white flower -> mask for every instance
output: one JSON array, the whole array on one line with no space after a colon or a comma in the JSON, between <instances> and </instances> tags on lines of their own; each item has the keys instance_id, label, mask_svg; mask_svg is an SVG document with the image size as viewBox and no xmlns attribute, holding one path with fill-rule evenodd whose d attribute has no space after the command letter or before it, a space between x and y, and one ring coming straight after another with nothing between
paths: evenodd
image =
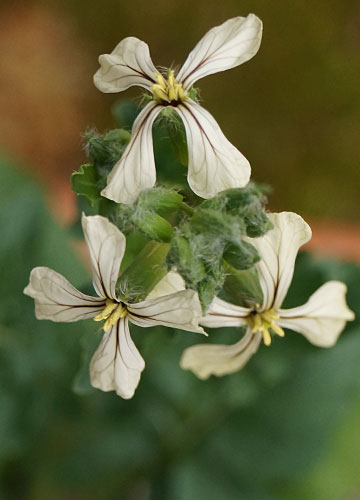
<instances>
[{"instance_id":1,"label":"white flower","mask_svg":"<svg viewBox=\"0 0 360 500\"><path fill-rule=\"evenodd\" d=\"M284 336L283 328L288 328L305 336L312 344L322 347L329 347L335 344L347 321L354 320L354 313L347 307L345 299L346 285L337 281L329 281L319 288L304 305L286 310L281 308L292 279L296 256L300 247L311 238L311 229L303 219L295 213L284 212L270 215L274 228L262 237L250 240L261 256L257 269L263 294L263 304L249 308L237 306L216 298L213 302L207 314L199 324L208 327L226 327L247 326L247 331L241 340L233 345L196 345L185 350L180 363L182 368L191 370L200 378L205 379L212 375L220 376L234 372L242 368L257 350L262 339L267 346L271 344L271 333Z\"/></svg>"},{"instance_id":2,"label":"white flower","mask_svg":"<svg viewBox=\"0 0 360 500\"><path fill-rule=\"evenodd\" d=\"M189 97L189 92L194 83L205 76L235 67L247 61L255 55L259 48L262 34L262 23L255 15L251 14L246 17L233 18L210 30L194 48L177 74L170 69L165 77L153 65L147 44L134 37L125 38L115 48L111 54L101 55L99 61L101 66L94 77L94 83L99 90L108 93L119 92L136 85L144 88L152 94L153 100L145 106L134 123L131 140L122 157L114 167L108 178L108 183L102 195L117 202L126 203L133 203L141 191L154 185L156 177L152 140L152 126L155 119L165 106L172 106L182 119L185 127L189 152L188 181L191 188L199 197L208 198L225 189L245 186L249 180L251 168L248 161L225 137L214 118L203 108Z\"/></svg>"},{"instance_id":3,"label":"white flower","mask_svg":"<svg viewBox=\"0 0 360 500\"><path fill-rule=\"evenodd\" d=\"M104 335L100 344L92 359L90 366L91 385L104 391L115 390L118 395L127 399L132 397L139 382L145 363L131 339L128 322L144 327L163 325L194 332L205 333L198 323L201 316L201 307L196 293L190 290L186 290L170 293L175 287L171 287L172 273L158 284L151 299L132 304L121 301L116 293L116 284L122 259L125 251L126 239L117 227L101 216L82 216L82 225L91 260L93 284L98 297L85 295L72 286L63 276L46 267L38 267L32 270L29 285L25 288L24 293L35 299L35 311L37 319L46 319L57 322L73 322L78 320L92 318L96 321L104 321Z\"/></svg>"}]
</instances>

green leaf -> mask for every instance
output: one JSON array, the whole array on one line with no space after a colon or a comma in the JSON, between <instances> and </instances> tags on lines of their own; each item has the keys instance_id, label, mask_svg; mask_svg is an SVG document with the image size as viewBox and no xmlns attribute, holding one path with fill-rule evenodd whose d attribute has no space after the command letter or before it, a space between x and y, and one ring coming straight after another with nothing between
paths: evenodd
<instances>
[{"instance_id":1,"label":"green leaf","mask_svg":"<svg viewBox=\"0 0 360 500\"><path fill-rule=\"evenodd\" d=\"M100 191L98 187L98 177L97 173L93 164L88 163L81 166L78 171L72 173L70 180L73 191L78 195L82 195L87 198L91 206L94 206L95 202L101 199Z\"/></svg>"}]
</instances>

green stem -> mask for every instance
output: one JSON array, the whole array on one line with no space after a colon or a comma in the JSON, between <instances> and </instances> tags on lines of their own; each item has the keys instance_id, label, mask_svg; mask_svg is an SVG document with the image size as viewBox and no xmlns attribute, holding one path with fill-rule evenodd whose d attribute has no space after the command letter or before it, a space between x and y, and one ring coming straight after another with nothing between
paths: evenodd
<instances>
[{"instance_id":1,"label":"green stem","mask_svg":"<svg viewBox=\"0 0 360 500\"><path fill-rule=\"evenodd\" d=\"M189 215L193 215L194 213L194 209L184 202L181 202L180 207L183 211Z\"/></svg>"}]
</instances>

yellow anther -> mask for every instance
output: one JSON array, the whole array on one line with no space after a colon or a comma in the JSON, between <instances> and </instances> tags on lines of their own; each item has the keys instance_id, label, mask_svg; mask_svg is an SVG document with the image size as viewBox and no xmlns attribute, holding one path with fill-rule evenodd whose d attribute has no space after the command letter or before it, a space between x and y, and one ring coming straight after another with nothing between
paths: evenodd
<instances>
[{"instance_id":1,"label":"yellow anther","mask_svg":"<svg viewBox=\"0 0 360 500\"><path fill-rule=\"evenodd\" d=\"M270 329L276 334L282 337L285 335L284 330L276 324L275 320L279 319L279 315L272 309L262 312L256 312L251 314L247 319L247 321L251 329L252 333L258 332L262 334L265 345L269 346L271 343L271 336L269 331Z\"/></svg>"},{"instance_id":2,"label":"yellow anther","mask_svg":"<svg viewBox=\"0 0 360 500\"><path fill-rule=\"evenodd\" d=\"M155 76L156 82L157 80L158 85L164 89L166 89L167 84L164 78L161 74L161 73L156 72L154 76Z\"/></svg>"},{"instance_id":3,"label":"yellow anther","mask_svg":"<svg viewBox=\"0 0 360 500\"><path fill-rule=\"evenodd\" d=\"M127 314L127 310L126 306L121 303L116 302L108 299L106 302L106 305L103 311L94 317L94 321L99 321L106 320L103 327L104 331L109 330L112 326L116 324L118 320L126 316Z\"/></svg>"},{"instance_id":4,"label":"yellow anther","mask_svg":"<svg viewBox=\"0 0 360 500\"><path fill-rule=\"evenodd\" d=\"M176 83L175 77L174 74L174 70L169 70L168 73L168 85L169 87L173 87Z\"/></svg>"},{"instance_id":5,"label":"yellow anther","mask_svg":"<svg viewBox=\"0 0 360 500\"><path fill-rule=\"evenodd\" d=\"M169 103L169 97L166 91L162 86L158 84L153 84L152 87L153 94L156 101L168 101Z\"/></svg>"},{"instance_id":6,"label":"yellow anther","mask_svg":"<svg viewBox=\"0 0 360 500\"><path fill-rule=\"evenodd\" d=\"M176 90L177 89L173 86L171 86L169 85L168 91L169 101L177 101L178 97Z\"/></svg>"},{"instance_id":7,"label":"yellow anther","mask_svg":"<svg viewBox=\"0 0 360 500\"><path fill-rule=\"evenodd\" d=\"M285 333L283 329L274 322L272 322L270 326L271 329L278 335L282 337L286 336L285 335Z\"/></svg>"},{"instance_id":8,"label":"yellow anther","mask_svg":"<svg viewBox=\"0 0 360 500\"><path fill-rule=\"evenodd\" d=\"M261 332L263 337L264 343L267 346L271 345L271 336L267 328L263 328Z\"/></svg>"},{"instance_id":9,"label":"yellow anther","mask_svg":"<svg viewBox=\"0 0 360 500\"><path fill-rule=\"evenodd\" d=\"M101 313L100 313L93 318L95 322L96 321L99 321L106 320L117 306L117 302L116 304L114 301L107 299L106 302L106 306Z\"/></svg>"},{"instance_id":10,"label":"yellow anther","mask_svg":"<svg viewBox=\"0 0 360 500\"><path fill-rule=\"evenodd\" d=\"M175 86L176 91L179 99L182 101L186 100L185 99L185 96L182 85L183 84L177 83Z\"/></svg>"},{"instance_id":11,"label":"yellow anther","mask_svg":"<svg viewBox=\"0 0 360 500\"><path fill-rule=\"evenodd\" d=\"M151 88L154 96L154 100L160 103L175 103L185 100L185 94L181 83L177 83L174 74L174 70L168 70L167 80L159 73L155 73L155 79L157 83L154 83Z\"/></svg>"}]
</instances>

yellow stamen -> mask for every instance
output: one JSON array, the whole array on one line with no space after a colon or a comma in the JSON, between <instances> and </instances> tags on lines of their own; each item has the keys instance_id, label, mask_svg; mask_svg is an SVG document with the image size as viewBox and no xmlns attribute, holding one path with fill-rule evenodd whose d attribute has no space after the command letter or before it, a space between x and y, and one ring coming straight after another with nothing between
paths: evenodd
<instances>
[{"instance_id":1,"label":"yellow stamen","mask_svg":"<svg viewBox=\"0 0 360 500\"><path fill-rule=\"evenodd\" d=\"M116 304L114 301L107 299L106 302L106 306L101 313L100 313L93 318L95 322L96 321L101 321L107 319L113 311L117 306L117 302Z\"/></svg>"},{"instance_id":2,"label":"yellow stamen","mask_svg":"<svg viewBox=\"0 0 360 500\"><path fill-rule=\"evenodd\" d=\"M127 309L125 305L121 303L118 303L112 300L108 299L106 301L106 305L103 311L93 318L95 321L99 321L106 320L103 327L104 331L109 330L112 326L116 324L118 320L126 316L127 314Z\"/></svg>"},{"instance_id":3,"label":"yellow stamen","mask_svg":"<svg viewBox=\"0 0 360 500\"><path fill-rule=\"evenodd\" d=\"M279 319L279 315L272 309L262 312L256 312L250 315L247 319L247 321L253 333L258 332L262 334L265 345L269 346L271 343L271 335L269 330L271 330L276 334L282 337L285 335L284 330L276 324L275 320Z\"/></svg>"},{"instance_id":4,"label":"yellow stamen","mask_svg":"<svg viewBox=\"0 0 360 500\"><path fill-rule=\"evenodd\" d=\"M156 101L168 101L169 103L169 98L165 88L158 84L153 84L152 87L153 94Z\"/></svg>"},{"instance_id":5,"label":"yellow stamen","mask_svg":"<svg viewBox=\"0 0 360 500\"><path fill-rule=\"evenodd\" d=\"M175 103L180 102L185 100L185 94L181 83L176 82L174 70L168 70L167 80L159 73L155 73L155 77L156 83L152 85L152 89L154 100L160 103Z\"/></svg>"},{"instance_id":6,"label":"yellow stamen","mask_svg":"<svg viewBox=\"0 0 360 500\"><path fill-rule=\"evenodd\" d=\"M115 311L114 311L106 321L103 328L105 332L106 331L116 324L119 319L125 317L127 314L127 309L123 305L119 304Z\"/></svg>"}]
</instances>

